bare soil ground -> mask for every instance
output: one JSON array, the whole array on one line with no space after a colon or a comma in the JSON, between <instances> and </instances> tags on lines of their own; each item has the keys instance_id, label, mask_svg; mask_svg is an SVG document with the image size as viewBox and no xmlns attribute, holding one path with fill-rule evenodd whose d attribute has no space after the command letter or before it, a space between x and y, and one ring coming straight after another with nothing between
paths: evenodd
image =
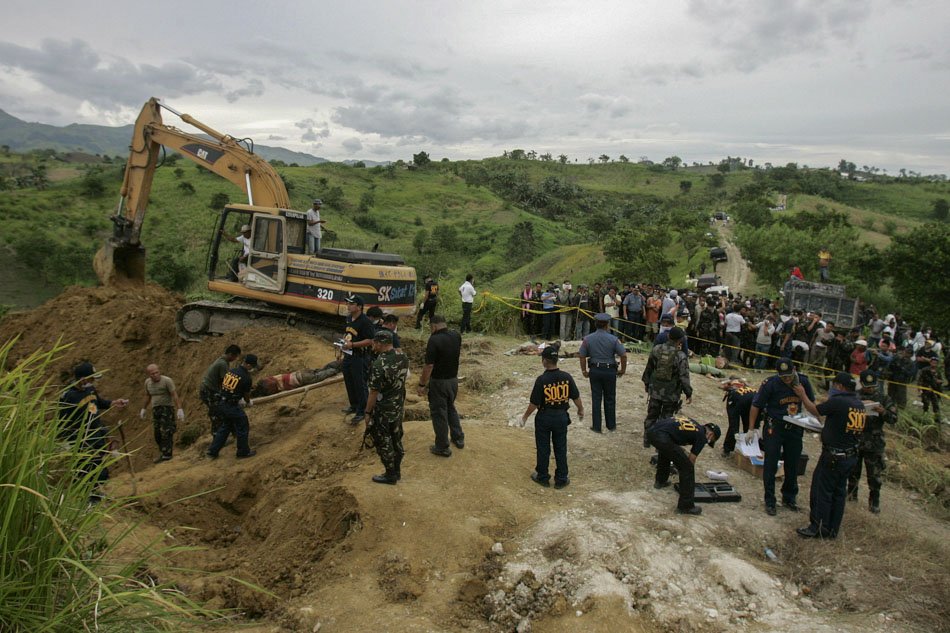
<instances>
[{"instance_id":1,"label":"bare soil ground","mask_svg":"<svg viewBox=\"0 0 950 633\"><path fill-rule=\"evenodd\" d=\"M735 243L731 226L719 224L718 229L728 257L728 261L718 264L717 271L721 278L722 285L729 286L730 292L748 294L754 284L752 274L747 263L742 257L741 252Z\"/></svg>"},{"instance_id":2,"label":"bare soil ground","mask_svg":"<svg viewBox=\"0 0 950 633\"><path fill-rule=\"evenodd\" d=\"M793 530L808 523L805 513L763 514L761 483L710 448L699 457L696 471L725 470L744 498L738 503L707 504L701 517L677 516L673 490L653 490L649 453L641 446L646 400L639 377L646 357L632 354L629 374L619 380L618 432L599 435L588 430L589 420L576 420L568 436L572 485L562 490L539 487L528 479L534 465L533 429L512 424L524 410L531 384L541 370L539 357L502 355L520 340L466 336L459 404L467 445L447 459L429 454L432 432L424 402L408 397L403 479L396 487L373 484L369 478L382 470L374 453L359 450L362 431L346 424L340 410L347 403L342 383L249 409L254 459L236 460L229 445L215 462L202 456L211 438L196 392L203 371L232 340L263 358L263 376L327 363L333 350L326 342L286 329L247 329L231 337L184 344L174 334L173 317L181 299L151 285L137 290L71 289L36 310L7 317L0 324L0 341L21 334L16 356L53 343L60 335L74 342L55 369L65 371L82 357L109 371L100 387L107 397L133 397L125 428L141 502L123 519L138 522L138 537L194 547L170 560L156 560L150 572L212 606L232 608L248 630L272 633L328 631L734 631L947 631L950 614L950 530L907 493L887 484L881 515L871 515L863 502L849 503L840 539L828 542L802 541ZM137 419L145 364L156 361L178 383L189 416L178 436L196 438L167 463L151 464L157 453L148 423ZM726 422L717 381L694 374L695 401L684 412L703 421ZM425 337L407 328L401 334L417 375ZM110 484L112 495L128 494L133 475L121 467ZM809 436L805 449L812 459L798 499L805 506L817 442ZM574 359L564 359L561 366L575 375L589 408L589 390ZM271 593L255 592L232 578L253 582ZM764 557L766 547L776 552L777 563ZM124 418L109 413L113 426Z\"/></svg>"}]
</instances>

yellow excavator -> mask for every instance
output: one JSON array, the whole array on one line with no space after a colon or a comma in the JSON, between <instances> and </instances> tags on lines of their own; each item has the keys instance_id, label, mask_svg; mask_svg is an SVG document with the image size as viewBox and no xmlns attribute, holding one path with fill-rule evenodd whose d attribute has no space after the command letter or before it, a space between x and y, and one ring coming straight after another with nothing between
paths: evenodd
<instances>
[{"instance_id":1,"label":"yellow excavator","mask_svg":"<svg viewBox=\"0 0 950 633\"><path fill-rule=\"evenodd\" d=\"M145 104L136 121L117 209L111 218L115 232L95 256L94 267L103 285L142 284L145 277L145 249L139 239L162 146L177 152L240 187L247 194L248 204L226 204L216 222L207 259L208 289L232 296L227 302L199 301L184 305L177 314L177 333L186 340L198 340L210 334L220 334L253 323L262 325L287 324L323 335L337 334L347 313L346 298L361 297L366 307L377 305L385 312L407 317L415 312L416 271L395 254L323 247L317 255L305 253L306 213L292 210L284 181L269 163L253 152L252 142L223 134L153 98ZM211 138L187 133L162 122L162 108ZM239 262L229 256L235 236L246 226L251 230Z\"/></svg>"}]
</instances>

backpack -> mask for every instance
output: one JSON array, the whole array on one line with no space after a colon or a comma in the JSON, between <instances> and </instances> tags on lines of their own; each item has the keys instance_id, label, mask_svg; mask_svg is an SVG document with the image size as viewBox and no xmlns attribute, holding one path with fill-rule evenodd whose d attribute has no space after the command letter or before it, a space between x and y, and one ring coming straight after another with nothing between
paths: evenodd
<instances>
[{"instance_id":1,"label":"backpack","mask_svg":"<svg viewBox=\"0 0 950 633\"><path fill-rule=\"evenodd\" d=\"M668 344L663 344L655 348L657 352L656 358L657 360L653 376L655 380L670 382L674 380L677 375L676 361L678 350L675 346Z\"/></svg>"}]
</instances>

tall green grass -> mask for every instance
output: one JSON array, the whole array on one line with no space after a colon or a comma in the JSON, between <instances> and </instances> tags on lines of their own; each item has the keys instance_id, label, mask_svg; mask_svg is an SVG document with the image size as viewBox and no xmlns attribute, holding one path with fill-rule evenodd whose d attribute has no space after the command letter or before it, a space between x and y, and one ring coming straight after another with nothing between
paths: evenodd
<instances>
[{"instance_id":1,"label":"tall green grass","mask_svg":"<svg viewBox=\"0 0 950 633\"><path fill-rule=\"evenodd\" d=\"M213 614L197 605L173 587L157 581L149 568L158 558L175 552L157 543L131 545L126 539L137 526L116 519L114 514L135 499L117 499L90 506L89 498L98 477L98 468L84 476L76 475L89 456L58 441L57 402L48 398L50 365L62 347L47 351L38 351L0 375L0 632L21 633L96 631L157 631L180 630L184 621L210 618ZM0 368L5 367L14 340L0 346Z\"/></svg>"}]
</instances>

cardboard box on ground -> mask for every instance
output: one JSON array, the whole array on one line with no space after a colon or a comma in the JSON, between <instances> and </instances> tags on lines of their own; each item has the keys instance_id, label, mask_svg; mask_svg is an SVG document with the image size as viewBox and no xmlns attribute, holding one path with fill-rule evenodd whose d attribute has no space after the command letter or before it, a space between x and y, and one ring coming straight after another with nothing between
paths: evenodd
<instances>
[{"instance_id":1,"label":"cardboard box on ground","mask_svg":"<svg viewBox=\"0 0 950 633\"><path fill-rule=\"evenodd\" d=\"M761 458L753 460L752 458L746 457L736 451L734 458L737 466L742 470L760 479L762 478L763 468L763 461ZM804 476L805 474L809 457L806 453L802 453L798 465L798 476ZM781 460L775 478L780 479L784 477L784 466Z\"/></svg>"}]
</instances>

